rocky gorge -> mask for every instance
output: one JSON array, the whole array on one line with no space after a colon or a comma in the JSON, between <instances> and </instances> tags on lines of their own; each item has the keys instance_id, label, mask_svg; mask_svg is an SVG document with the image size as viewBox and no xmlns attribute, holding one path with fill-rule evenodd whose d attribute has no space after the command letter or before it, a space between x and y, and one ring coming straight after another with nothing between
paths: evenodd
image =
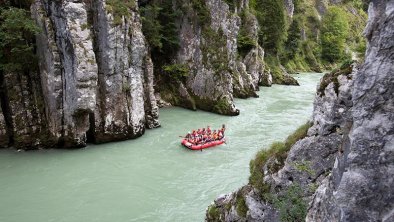
<instances>
[{"instance_id":1,"label":"rocky gorge","mask_svg":"<svg viewBox=\"0 0 394 222\"><path fill-rule=\"evenodd\" d=\"M393 207L394 190L392 186L394 173L393 156L394 109L393 90L394 80L393 76L394 64L393 50L394 20L394 0L371 1L368 10L368 22L364 32L368 42L364 63L360 65L354 64L345 64L322 78L314 103L314 109L311 121L300 128L283 143L275 143L267 150L261 150L250 164L251 175L248 184L233 193L220 196L207 208L206 221L372 221L390 221L394 220Z\"/></svg>"},{"instance_id":2,"label":"rocky gorge","mask_svg":"<svg viewBox=\"0 0 394 222\"><path fill-rule=\"evenodd\" d=\"M37 0L28 5L32 16L39 29L35 38L37 63L38 69L31 68L1 72L0 147L12 146L24 149L34 149L42 147L84 147L88 141L97 143L134 138L142 135L145 129L159 127L158 108L155 96L154 65L152 61L148 44L142 30L141 18L137 1L118 2L114 1L45 1ZM169 93L162 89L161 97L174 105L178 105L193 109L198 108L229 115L236 115L240 112L233 105L233 96L242 97L254 96L259 84L271 85L272 81L269 73L265 72L263 63L264 51L260 46L252 47L243 60L237 57L236 37L240 27L240 18L229 11L229 6L223 1L218 0L205 2L211 21L203 27L198 21L196 13L187 1L181 2L188 10L179 22L180 47L175 57L178 63L187 64L190 75L185 82L177 81L165 90L174 86L178 89ZM248 22L252 24L250 32L256 39L257 22L252 16ZM209 50L212 44L218 46L217 50ZM239 7L247 7L245 1Z\"/></svg>"},{"instance_id":3,"label":"rocky gorge","mask_svg":"<svg viewBox=\"0 0 394 222\"><path fill-rule=\"evenodd\" d=\"M345 60L339 67L324 75L317 88L312 118L284 141L273 143L269 149L260 151L250 163L249 183L233 193L219 196L206 210L206 221L393 221L394 131L393 73L394 69L394 0L372 0L369 4L360 0L171 0L35 0L29 1L7 0L0 3L0 148L10 147L27 150L46 148L83 148L89 143L102 143L136 138L144 134L145 130L160 127L159 107L172 105L194 110L198 109L230 116L241 114L233 99L255 97L260 86L270 86L274 84L299 85L289 72L331 70ZM366 46L360 30L365 26L365 5L368 5L368 22L363 33L367 41Z\"/></svg>"},{"instance_id":4,"label":"rocky gorge","mask_svg":"<svg viewBox=\"0 0 394 222\"><path fill-rule=\"evenodd\" d=\"M20 149L33 149L49 147L84 147L88 142L97 143L135 138L143 134L145 130L159 126L159 105L170 104L195 110L200 109L226 115L239 115L239 110L234 106L233 98L255 97L259 86L269 86L274 83L298 85L297 81L286 73L285 67L279 64L270 50L266 53L261 41L263 17L256 6L265 2L212 0L200 1L174 1L170 3L161 1L75 0L54 1L48 0L29 1L4 1L2 13L2 32L11 34L3 42L2 49L4 57L1 61L0 80L0 147L14 147ZM291 1L284 1L279 4L283 11L279 19L285 26L285 18L291 19L301 13L299 4L295 4ZM155 27L160 19L152 13L172 18L160 28ZM159 32L158 47L154 44L155 32ZM166 14L160 9L166 6L172 14ZM316 3L324 9L331 3ZM11 27L18 22L23 23L18 28ZM317 28L306 27L305 33ZM169 36L166 27L174 31ZM265 59L267 53L274 59ZM14 34L21 37L14 39ZM25 52L18 55L18 50ZM316 15L320 13L314 8Z\"/></svg>"},{"instance_id":5,"label":"rocky gorge","mask_svg":"<svg viewBox=\"0 0 394 222\"><path fill-rule=\"evenodd\" d=\"M19 149L33 149L49 147L84 147L89 142L98 143L135 138L143 134L145 130L159 126L159 107L166 104L180 106L193 110L200 109L226 115L238 115L239 111L233 103L234 97L242 98L255 97L259 86L270 86L274 83L299 85L286 71L322 69L322 63L318 61L318 52L309 52L319 37L319 29L315 24L330 6L343 3L305 0L299 1L256 0L229 1L219 0L191 1L176 0L171 2L159 1L77 0L62 1L36 0L32 1L6 1L2 4L10 10L3 10L3 31L20 35L21 38L3 43L2 50L5 56L2 62L0 73L0 147L12 146ZM280 65L277 44L290 45L293 50L301 50L300 57L285 56ZM260 11L263 4L279 9L278 24L265 25L268 13L278 13L269 11ZM289 28L289 43L285 43L283 33L278 37L264 36L278 28ZM26 25L25 29L12 27L13 12L26 20L17 21ZM295 32L301 32L304 36L295 35L293 40L292 27L288 25L290 20L301 21ZM349 13L358 13L351 4L345 6ZM303 7L310 7L312 14L304 15ZM27 52L18 57L19 46ZM272 44L265 46L264 38L269 38ZM30 16L36 28L28 22ZM22 48L24 37L27 47ZM303 41L306 47L300 46Z\"/></svg>"}]
</instances>

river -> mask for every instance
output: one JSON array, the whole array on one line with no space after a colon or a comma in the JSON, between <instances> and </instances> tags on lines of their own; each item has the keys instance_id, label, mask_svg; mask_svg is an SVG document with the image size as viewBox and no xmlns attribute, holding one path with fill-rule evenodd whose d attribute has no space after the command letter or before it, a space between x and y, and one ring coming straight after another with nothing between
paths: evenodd
<instances>
[{"instance_id":1,"label":"river","mask_svg":"<svg viewBox=\"0 0 394 222\"><path fill-rule=\"evenodd\" d=\"M258 150L268 147L274 141L282 140L299 126L307 121L311 115L316 86L322 74L311 73L296 75L301 86L283 86L261 87L258 93L261 97L242 100L237 98L236 103L242 114L235 117L227 117L201 111L191 111L174 107L160 109L161 128L147 131L140 139L96 145L90 145L86 148L74 150L46 150L26 152L17 152L11 149L0 150L0 222L20 222L24 221L39 222L52 222L156 221L181 222L204 221L205 211L208 205L220 194L229 193L246 184L249 176L249 162ZM219 128L222 123L226 123L228 144L201 151L192 151L181 147L179 136L192 129L209 125L213 128Z\"/></svg>"}]
</instances>

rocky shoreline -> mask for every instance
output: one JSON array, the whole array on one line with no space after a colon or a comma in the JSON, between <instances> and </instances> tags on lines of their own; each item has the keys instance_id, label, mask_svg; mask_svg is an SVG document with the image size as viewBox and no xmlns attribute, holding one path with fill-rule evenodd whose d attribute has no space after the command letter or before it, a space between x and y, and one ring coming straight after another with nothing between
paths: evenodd
<instances>
[{"instance_id":1,"label":"rocky shoreline","mask_svg":"<svg viewBox=\"0 0 394 222\"><path fill-rule=\"evenodd\" d=\"M364 64L360 65L345 66L322 77L314 103L314 109L310 127L302 133L297 132L289 137L283 144L273 144L270 149L259 152L251 163L251 176L248 184L233 193L220 196L207 208L206 221L371 221L394 221L393 206L394 190L392 186L394 171L393 139L394 121L393 76L394 62L393 58L394 12L394 1L372 1L369 6L369 19L365 32L368 42L368 46ZM290 138L298 138L297 142Z\"/></svg>"}]
</instances>

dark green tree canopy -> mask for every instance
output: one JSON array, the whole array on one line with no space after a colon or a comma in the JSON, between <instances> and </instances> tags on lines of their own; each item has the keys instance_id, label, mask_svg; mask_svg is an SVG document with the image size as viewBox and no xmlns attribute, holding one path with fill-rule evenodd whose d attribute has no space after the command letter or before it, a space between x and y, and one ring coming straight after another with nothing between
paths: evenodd
<instances>
[{"instance_id":1,"label":"dark green tree canopy","mask_svg":"<svg viewBox=\"0 0 394 222\"><path fill-rule=\"evenodd\" d=\"M252 9L254 11L260 25L259 38L259 43L268 53L276 55L281 49L286 38L286 19L284 5L283 0L251 0L250 4Z\"/></svg>"},{"instance_id":2,"label":"dark green tree canopy","mask_svg":"<svg viewBox=\"0 0 394 222\"><path fill-rule=\"evenodd\" d=\"M21 71L25 69L31 70L36 68L37 61L34 52L34 35L38 33L39 29L31 18L30 16L30 12L22 8L9 7L0 9L0 69L8 72Z\"/></svg>"}]
</instances>

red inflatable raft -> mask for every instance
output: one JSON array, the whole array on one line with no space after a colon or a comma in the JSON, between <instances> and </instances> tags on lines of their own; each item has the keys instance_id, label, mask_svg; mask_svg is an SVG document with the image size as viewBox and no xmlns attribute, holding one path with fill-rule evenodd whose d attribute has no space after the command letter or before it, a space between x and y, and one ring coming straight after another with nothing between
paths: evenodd
<instances>
[{"instance_id":1,"label":"red inflatable raft","mask_svg":"<svg viewBox=\"0 0 394 222\"><path fill-rule=\"evenodd\" d=\"M187 148L193 150L200 150L216 146L225 143L225 138L220 139L222 140L217 140L209 142L203 144L195 145L192 144L185 139L182 140L181 144Z\"/></svg>"}]
</instances>

